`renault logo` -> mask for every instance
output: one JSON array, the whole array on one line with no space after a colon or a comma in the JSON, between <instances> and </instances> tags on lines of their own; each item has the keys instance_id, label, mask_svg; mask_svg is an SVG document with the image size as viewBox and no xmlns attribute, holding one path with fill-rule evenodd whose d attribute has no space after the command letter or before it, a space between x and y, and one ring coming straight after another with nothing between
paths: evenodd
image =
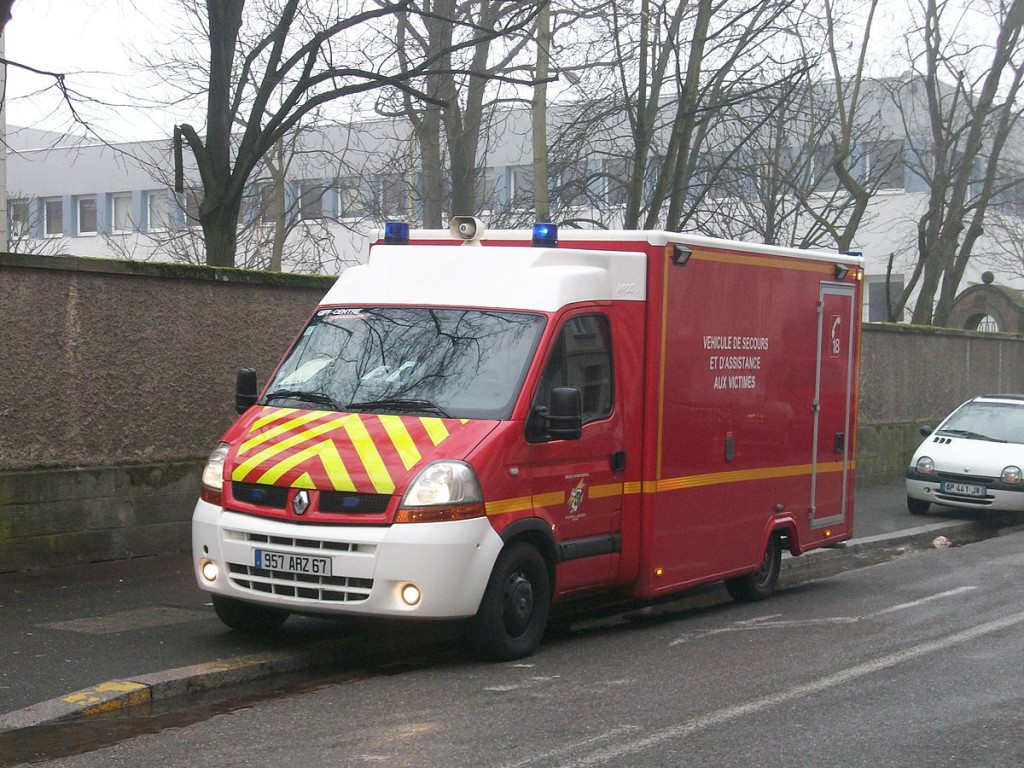
<instances>
[{"instance_id":1,"label":"renault logo","mask_svg":"<svg viewBox=\"0 0 1024 768\"><path fill-rule=\"evenodd\" d=\"M299 490L294 496L291 502L291 507L294 514L298 516L303 516L310 506L310 501L308 492L305 490Z\"/></svg>"}]
</instances>

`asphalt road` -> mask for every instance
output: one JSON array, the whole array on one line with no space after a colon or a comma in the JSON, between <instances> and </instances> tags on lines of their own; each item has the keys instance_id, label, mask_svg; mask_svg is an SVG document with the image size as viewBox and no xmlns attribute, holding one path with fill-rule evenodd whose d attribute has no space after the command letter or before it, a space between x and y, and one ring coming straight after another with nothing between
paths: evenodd
<instances>
[{"instance_id":1,"label":"asphalt road","mask_svg":"<svg viewBox=\"0 0 1024 768\"><path fill-rule=\"evenodd\" d=\"M789 587L765 603L740 605L721 601L668 614L595 622L544 644L537 654L524 662L501 664L441 661L404 674L374 676L266 701L201 722L134 738L104 749L45 763L56 768L107 768L166 765L467 766L514 768L633 766L676 768L681 765L807 768L842 766L957 768L1024 765L1024 666L1021 535L1017 533L960 547L916 551L879 565Z\"/></svg>"},{"instance_id":2,"label":"asphalt road","mask_svg":"<svg viewBox=\"0 0 1024 768\"><path fill-rule=\"evenodd\" d=\"M188 554L88 566L40 574L0 576L0 733L70 715L94 700L124 700L122 691L97 691L111 683L134 681L148 693L158 690L169 697L326 664L339 670L357 671L368 655L404 657L408 649L445 639L445 627L425 631L421 625L345 625L293 616L278 634L264 638L231 633L215 618L206 595L195 588ZM872 551L886 549L885 558L898 551L914 528L919 544L925 545L942 532L961 542L975 536L976 517L941 509L923 518L908 515L901 486L858 489L856 511L857 545L823 551L793 560L783 575L783 587L816 575L799 569L824 563L823 574L873 562Z\"/></svg>"}]
</instances>

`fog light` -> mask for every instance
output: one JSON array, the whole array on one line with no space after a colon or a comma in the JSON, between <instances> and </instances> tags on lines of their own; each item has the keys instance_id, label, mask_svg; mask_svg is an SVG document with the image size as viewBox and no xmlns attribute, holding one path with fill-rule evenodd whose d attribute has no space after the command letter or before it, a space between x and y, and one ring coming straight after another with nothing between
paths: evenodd
<instances>
[{"instance_id":1,"label":"fog light","mask_svg":"<svg viewBox=\"0 0 1024 768\"><path fill-rule=\"evenodd\" d=\"M206 559L200 560L199 568L202 578L211 584L217 580L219 573L218 566L212 560Z\"/></svg>"},{"instance_id":2,"label":"fog light","mask_svg":"<svg viewBox=\"0 0 1024 768\"><path fill-rule=\"evenodd\" d=\"M401 589L401 598L409 607L417 605L421 598L421 593L418 587L412 584L405 584Z\"/></svg>"}]
</instances>

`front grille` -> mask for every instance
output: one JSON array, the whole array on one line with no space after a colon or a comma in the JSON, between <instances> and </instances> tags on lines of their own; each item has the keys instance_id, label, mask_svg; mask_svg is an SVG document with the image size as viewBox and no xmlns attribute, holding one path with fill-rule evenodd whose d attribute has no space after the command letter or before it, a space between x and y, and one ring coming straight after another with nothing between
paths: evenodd
<instances>
[{"instance_id":1,"label":"front grille","mask_svg":"<svg viewBox=\"0 0 1024 768\"><path fill-rule=\"evenodd\" d=\"M256 568L253 564L228 561L227 566L230 580L237 587L254 592L276 595L318 603L355 603L367 600L373 588L374 580L341 575L323 576ZM357 542L332 541L262 534L225 528L223 535L226 540L261 545L275 551L306 555L316 552L327 554L337 552L351 553L371 557L376 555L377 545ZM344 567L344 562L335 561L335 567Z\"/></svg>"},{"instance_id":2,"label":"front grille","mask_svg":"<svg viewBox=\"0 0 1024 768\"><path fill-rule=\"evenodd\" d=\"M319 602L359 602L367 600L373 587L373 580L338 576L326 577L267 570L235 563L227 563L231 581L238 587L256 592L309 600Z\"/></svg>"},{"instance_id":3,"label":"front grille","mask_svg":"<svg viewBox=\"0 0 1024 768\"><path fill-rule=\"evenodd\" d=\"M324 513L367 514L377 514L385 512L391 499L390 495L378 494L343 492L330 492L326 491L319 494L319 512Z\"/></svg>"}]
</instances>

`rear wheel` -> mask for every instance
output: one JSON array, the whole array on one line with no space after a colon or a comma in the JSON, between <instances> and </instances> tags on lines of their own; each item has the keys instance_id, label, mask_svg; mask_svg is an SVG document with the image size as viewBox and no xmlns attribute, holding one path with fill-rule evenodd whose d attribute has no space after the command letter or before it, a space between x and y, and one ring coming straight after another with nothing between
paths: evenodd
<instances>
[{"instance_id":1,"label":"rear wheel","mask_svg":"<svg viewBox=\"0 0 1024 768\"><path fill-rule=\"evenodd\" d=\"M770 597L776 589L781 568L781 560L782 548L779 536L772 534L768 539L760 568L755 572L736 578L727 580L725 584L729 594L735 600L741 602L756 602Z\"/></svg>"},{"instance_id":2,"label":"rear wheel","mask_svg":"<svg viewBox=\"0 0 1024 768\"><path fill-rule=\"evenodd\" d=\"M473 624L472 636L475 648L487 657L497 660L509 660L524 657L534 652L539 645L544 634L551 602L550 580L547 565L537 549L523 541L512 544L502 551L496 562Z\"/></svg>"},{"instance_id":3,"label":"rear wheel","mask_svg":"<svg viewBox=\"0 0 1024 768\"><path fill-rule=\"evenodd\" d=\"M212 600L214 609L219 619L230 628L237 631L248 633L271 632L277 630L289 616L289 612L257 605L218 595L213 595Z\"/></svg>"},{"instance_id":4,"label":"rear wheel","mask_svg":"<svg viewBox=\"0 0 1024 768\"><path fill-rule=\"evenodd\" d=\"M907 496L907 507L911 515L922 515L927 513L930 507L930 502L913 498Z\"/></svg>"}]
</instances>

